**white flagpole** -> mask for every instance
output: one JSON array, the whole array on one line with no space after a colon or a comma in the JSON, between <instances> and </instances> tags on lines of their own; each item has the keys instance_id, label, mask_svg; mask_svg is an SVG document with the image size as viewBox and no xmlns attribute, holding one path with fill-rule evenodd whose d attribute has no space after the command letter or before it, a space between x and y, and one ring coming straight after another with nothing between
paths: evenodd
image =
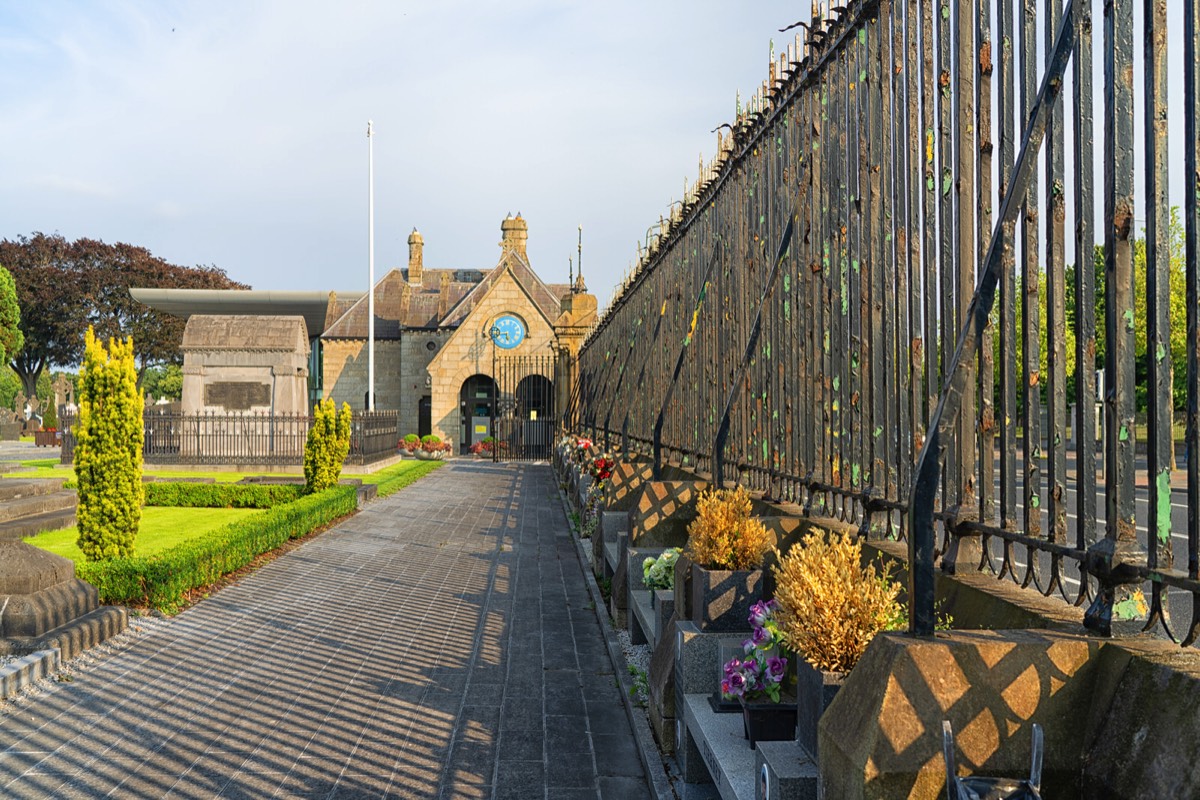
<instances>
[{"instance_id":1,"label":"white flagpole","mask_svg":"<svg viewBox=\"0 0 1200 800\"><path fill-rule=\"evenodd\" d=\"M368 238L369 275L368 296L368 395L367 409L371 411L375 411L375 389L374 366L375 345L374 270L374 199L372 123L369 119L367 131L369 159Z\"/></svg>"}]
</instances>

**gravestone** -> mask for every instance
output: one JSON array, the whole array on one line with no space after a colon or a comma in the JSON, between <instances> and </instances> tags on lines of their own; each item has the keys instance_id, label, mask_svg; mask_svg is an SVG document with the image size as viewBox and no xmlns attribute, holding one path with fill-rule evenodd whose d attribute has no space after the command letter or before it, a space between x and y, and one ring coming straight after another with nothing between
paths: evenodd
<instances>
[{"instance_id":1,"label":"gravestone","mask_svg":"<svg viewBox=\"0 0 1200 800\"><path fill-rule=\"evenodd\" d=\"M228 448L250 447L262 429L262 418L308 414L308 332L303 316L192 315L186 324L182 346L184 356L182 401L185 429L180 445L183 456L200 456L205 446L219 442L224 455L239 455ZM281 448L303 451L303 440L270 438L271 456L285 456ZM195 424L199 433L193 437L186 432L188 418L204 420Z\"/></svg>"}]
</instances>

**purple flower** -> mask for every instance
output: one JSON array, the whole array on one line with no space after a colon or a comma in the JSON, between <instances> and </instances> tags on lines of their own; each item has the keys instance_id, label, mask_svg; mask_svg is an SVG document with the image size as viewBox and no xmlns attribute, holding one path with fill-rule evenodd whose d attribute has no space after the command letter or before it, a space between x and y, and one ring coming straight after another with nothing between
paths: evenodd
<instances>
[{"instance_id":1,"label":"purple flower","mask_svg":"<svg viewBox=\"0 0 1200 800\"><path fill-rule=\"evenodd\" d=\"M763 647L768 646L772 639L772 633L765 627L756 627L753 632L751 640L756 647Z\"/></svg>"},{"instance_id":2,"label":"purple flower","mask_svg":"<svg viewBox=\"0 0 1200 800\"><path fill-rule=\"evenodd\" d=\"M728 694L736 696L740 696L746 691L746 678L742 672L734 672L729 677L727 681L729 688Z\"/></svg>"},{"instance_id":3,"label":"purple flower","mask_svg":"<svg viewBox=\"0 0 1200 800\"><path fill-rule=\"evenodd\" d=\"M752 606L748 618L748 622L756 628L762 627L771 616L773 609L766 603L759 601Z\"/></svg>"},{"instance_id":4,"label":"purple flower","mask_svg":"<svg viewBox=\"0 0 1200 800\"><path fill-rule=\"evenodd\" d=\"M766 670L766 675L769 680L774 683L778 683L782 681L787 668L787 662L786 658L778 656L774 656L767 659Z\"/></svg>"},{"instance_id":5,"label":"purple flower","mask_svg":"<svg viewBox=\"0 0 1200 800\"><path fill-rule=\"evenodd\" d=\"M756 646L753 638L749 638L744 640L742 644L743 649L746 654L752 653Z\"/></svg>"}]
</instances>

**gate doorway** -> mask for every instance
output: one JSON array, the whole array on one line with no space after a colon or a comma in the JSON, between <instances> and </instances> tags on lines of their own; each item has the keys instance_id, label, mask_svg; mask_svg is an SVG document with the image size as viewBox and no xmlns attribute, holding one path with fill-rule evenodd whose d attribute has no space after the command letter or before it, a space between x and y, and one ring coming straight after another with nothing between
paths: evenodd
<instances>
[{"instance_id":1,"label":"gate doorway","mask_svg":"<svg viewBox=\"0 0 1200 800\"><path fill-rule=\"evenodd\" d=\"M432 411L431 396L427 395L420 397L418 405L418 435L423 437L432 433Z\"/></svg>"},{"instance_id":2,"label":"gate doorway","mask_svg":"<svg viewBox=\"0 0 1200 800\"><path fill-rule=\"evenodd\" d=\"M460 445L460 454L467 453L472 445L492 435L493 425L493 405L495 385L491 377L477 373L463 383L460 393L460 432L458 440Z\"/></svg>"},{"instance_id":3,"label":"gate doorway","mask_svg":"<svg viewBox=\"0 0 1200 800\"><path fill-rule=\"evenodd\" d=\"M554 390L555 358L551 355L502 357L496 358L497 394L495 426L497 445L493 451L495 460L527 461L549 459L558 423L558 410L555 406Z\"/></svg>"}]
</instances>

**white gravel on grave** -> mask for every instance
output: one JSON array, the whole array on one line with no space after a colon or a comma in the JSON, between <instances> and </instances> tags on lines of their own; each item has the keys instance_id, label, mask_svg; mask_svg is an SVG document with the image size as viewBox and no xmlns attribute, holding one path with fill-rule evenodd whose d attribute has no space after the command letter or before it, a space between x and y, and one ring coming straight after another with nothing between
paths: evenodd
<instances>
[{"instance_id":1,"label":"white gravel on grave","mask_svg":"<svg viewBox=\"0 0 1200 800\"><path fill-rule=\"evenodd\" d=\"M616 633L627 667L635 667L648 677L652 652L651 646L647 644L637 645L632 644L629 631L624 629L617 629ZM642 691L638 699L643 707L649 700Z\"/></svg>"},{"instance_id":2,"label":"white gravel on grave","mask_svg":"<svg viewBox=\"0 0 1200 800\"><path fill-rule=\"evenodd\" d=\"M156 615L136 616L130 615L126 630L98 645L84 651L71 660L63 662L59 671L32 683L13 696L0 701L0 717L16 712L22 705L30 700L55 691L59 684L71 682L78 676L85 674L110 656L127 649L134 643L157 630L162 629L172 624L172 619ZM0 666L13 662L17 657L5 656L0 658Z\"/></svg>"}]
</instances>

